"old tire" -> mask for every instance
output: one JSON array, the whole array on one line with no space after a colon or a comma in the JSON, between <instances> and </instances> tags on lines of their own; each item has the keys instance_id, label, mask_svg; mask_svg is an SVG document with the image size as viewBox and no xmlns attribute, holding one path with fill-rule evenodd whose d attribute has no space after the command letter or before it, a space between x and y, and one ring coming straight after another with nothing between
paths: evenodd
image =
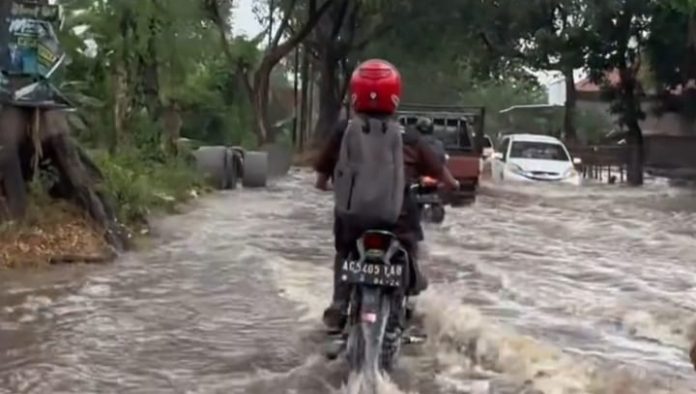
<instances>
[{"instance_id":1,"label":"old tire","mask_svg":"<svg viewBox=\"0 0 696 394\"><path fill-rule=\"evenodd\" d=\"M207 177L213 187L223 190L229 188L229 150L224 146L205 146L200 148L193 153L196 159L197 168L203 175Z\"/></svg>"},{"instance_id":2,"label":"old tire","mask_svg":"<svg viewBox=\"0 0 696 394\"><path fill-rule=\"evenodd\" d=\"M256 188L265 187L267 183L268 173L268 152L252 151L247 151L244 156L242 185L246 188Z\"/></svg>"},{"instance_id":3,"label":"old tire","mask_svg":"<svg viewBox=\"0 0 696 394\"><path fill-rule=\"evenodd\" d=\"M19 219L25 214L28 202L27 197L27 191L21 168L20 160L18 155L15 151L5 155L4 162L0 162L0 184L1 188L4 193L9 214L12 219Z\"/></svg>"}]
</instances>

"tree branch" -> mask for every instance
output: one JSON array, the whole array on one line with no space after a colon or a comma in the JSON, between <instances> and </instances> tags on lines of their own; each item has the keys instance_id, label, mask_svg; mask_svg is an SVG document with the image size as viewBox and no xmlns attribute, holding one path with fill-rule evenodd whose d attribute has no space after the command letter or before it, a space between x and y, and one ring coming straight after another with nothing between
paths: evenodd
<instances>
[{"instance_id":1,"label":"tree branch","mask_svg":"<svg viewBox=\"0 0 696 394\"><path fill-rule=\"evenodd\" d=\"M297 33L281 44L277 45L265 60L270 62L275 65L296 46L308 36L312 31L320 19L334 2L334 0L326 0L316 11L311 14L309 18Z\"/></svg>"},{"instance_id":2,"label":"tree branch","mask_svg":"<svg viewBox=\"0 0 696 394\"><path fill-rule=\"evenodd\" d=\"M352 45L351 49L356 51L360 51L362 50L373 41L379 38L388 32L393 28L393 23L387 23L377 28L375 28L365 37L363 39Z\"/></svg>"},{"instance_id":3,"label":"tree branch","mask_svg":"<svg viewBox=\"0 0 696 394\"><path fill-rule=\"evenodd\" d=\"M508 57L514 59L527 60L527 56L523 53L519 51L512 48L507 48L503 49L495 44L490 40L485 32L481 31L479 35L483 42L490 52L495 55Z\"/></svg>"},{"instance_id":4,"label":"tree branch","mask_svg":"<svg viewBox=\"0 0 696 394\"><path fill-rule=\"evenodd\" d=\"M332 40L336 40L345 22L346 16L348 12L348 6L351 0L344 0L341 4L338 12L335 19L333 21L333 29L331 35Z\"/></svg>"},{"instance_id":5,"label":"tree branch","mask_svg":"<svg viewBox=\"0 0 696 394\"><path fill-rule=\"evenodd\" d=\"M279 42L289 23L291 16L296 4L297 0L290 0L290 3L286 11L275 35L272 40L271 46L269 47L269 51L278 46Z\"/></svg>"}]
</instances>

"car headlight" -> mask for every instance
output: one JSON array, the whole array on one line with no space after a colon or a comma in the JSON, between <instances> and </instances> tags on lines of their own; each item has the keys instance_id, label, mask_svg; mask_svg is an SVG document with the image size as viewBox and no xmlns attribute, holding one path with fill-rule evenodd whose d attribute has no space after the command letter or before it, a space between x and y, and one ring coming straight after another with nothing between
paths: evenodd
<instances>
[{"instance_id":1,"label":"car headlight","mask_svg":"<svg viewBox=\"0 0 696 394\"><path fill-rule=\"evenodd\" d=\"M575 168L568 168L570 169L566 170L563 176L563 178L567 178L574 177L578 175L578 173Z\"/></svg>"},{"instance_id":2,"label":"car headlight","mask_svg":"<svg viewBox=\"0 0 696 394\"><path fill-rule=\"evenodd\" d=\"M507 167L508 170L513 173L520 175L524 175L525 173L525 171L518 165L511 163L509 163Z\"/></svg>"}]
</instances>

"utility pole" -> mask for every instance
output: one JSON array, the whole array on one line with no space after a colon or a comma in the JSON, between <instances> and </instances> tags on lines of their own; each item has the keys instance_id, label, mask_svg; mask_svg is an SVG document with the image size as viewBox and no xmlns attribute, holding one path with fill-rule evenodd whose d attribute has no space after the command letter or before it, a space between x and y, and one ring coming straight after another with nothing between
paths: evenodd
<instances>
[{"instance_id":1,"label":"utility pole","mask_svg":"<svg viewBox=\"0 0 696 394\"><path fill-rule=\"evenodd\" d=\"M308 108L308 102L309 58L308 48L306 44L302 44L302 49L301 81L302 86L301 89L300 125L299 130L299 148L301 151L304 147L304 137L306 134L305 130L307 126Z\"/></svg>"},{"instance_id":2,"label":"utility pole","mask_svg":"<svg viewBox=\"0 0 696 394\"><path fill-rule=\"evenodd\" d=\"M314 104L314 71L314 64L309 64L308 77L308 100L307 117L307 121L305 133L305 142L308 143L311 141L311 135L313 124Z\"/></svg>"},{"instance_id":3,"label":"utility pole","mask_svg":"<svg viewBox=\"0 0 696 394\"><path fill-rule=\"evenodd\" d=\"M293 146L296 146L298 141L298 124L299 106L300 102L299 97L299 81L300 71L299 69L300 45L295 47L294 56L294 65L293 69L294 75L293 83L294 101L293 133L292 138Z\"/></svg>"}]
</instances>

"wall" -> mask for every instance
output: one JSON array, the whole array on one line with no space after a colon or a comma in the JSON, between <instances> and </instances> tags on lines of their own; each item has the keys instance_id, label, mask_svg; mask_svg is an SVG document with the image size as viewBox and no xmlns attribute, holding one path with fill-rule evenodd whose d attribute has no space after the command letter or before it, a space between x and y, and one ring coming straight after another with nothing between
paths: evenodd
<instances>
[{"instance_id":1,"label":"wall","mask_svg":"<svg viewBox=\"0 0 696 394\"><path fill-rule=\"evenodd\" d=\"M650 167L665 168L685 168L696 169L696 140L696 136L680 136L652 135L645 138L646 165Z\"/></svg>"}]
</instances>

